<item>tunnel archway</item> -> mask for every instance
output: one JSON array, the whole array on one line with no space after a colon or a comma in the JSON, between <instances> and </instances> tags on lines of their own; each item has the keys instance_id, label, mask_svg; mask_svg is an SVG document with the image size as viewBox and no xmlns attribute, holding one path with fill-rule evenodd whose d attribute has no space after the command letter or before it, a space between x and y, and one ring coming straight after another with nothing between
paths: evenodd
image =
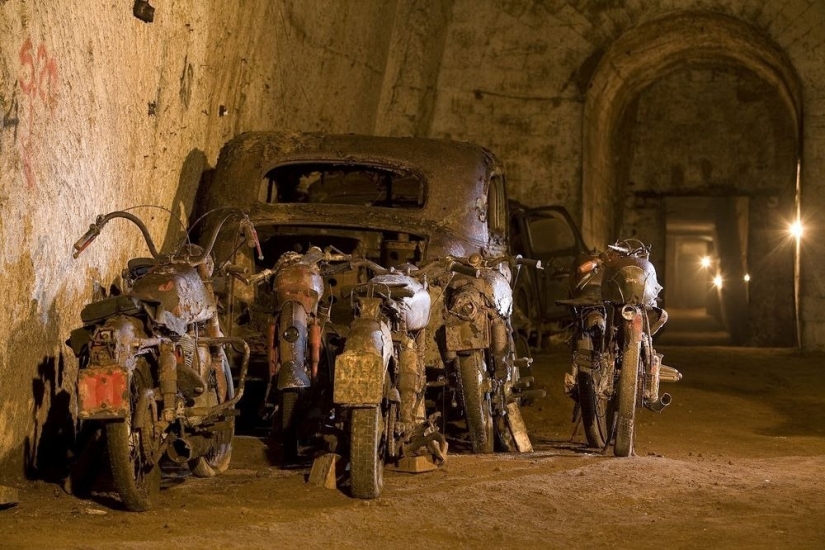
<instances>
[{"instance_id":1,"label":"tunnel archway","mask_svg":"<svg viewBox=\"0 0 825 550\"><path fill-rule=\"evenodd\" d=\"M768 215L790 219L799 209L797 167L800 157L801 90L797 75L783 53L770 39L741 21L721 14L686 12L647 22L623 34L601 57L586 93L583 134L582 228L588 241L602 246L619 236L629 237L638 230L640 239L654 244L654 260L667 288L667 274L673 274L672 266L665 267L666 259L673 260L672 250L667 252L668 226L684 226L684 217L674 216L673 197L705 197L720 213L713 233L727 237L719 243L728 255L743 253L773 254L778 266L764 276L782 281L772 287L788 291L786 311L771 321L759 318L767 306L759 299L748 305L746 296L734 286L725 291L718 317L728 330L734 322L733 344L794 345L796 335L772 335L779 327L795 326L795 265L794 247L758 249L763 238L747 238L747 234L763 236ZM656 123L655 117L636 116L638 111L652 103L650 90L658 87L684 100L692 93L704 94L708 109L688 105L690 116L731 119L717 131L727 132L736 125L740 141L751 141L751 148L744 147L743 154L752 156L753 166L737 175L732 151L725 160L730 166L724 177L708 158L701 158L702 148L713 161L713 137L695 136L695 141L707 141L704 146L683 142L685 155L697 157L686 163L663 154L661 159L646 159L650 163L659 161L674 173L646 179L629 166L643 155L659 154L652 148L636 150L637 135L649 130L644 124ZM740 114L758 121L743 129L729 107L713 105L716 96L734 79L746 94L770 99L760 114ZM773 131L775 147L767 152L758 146L758 137L746 134ZM725 260L740 279L748 264ZM736 198L745 198L745 226L728 220L741 217L742 202ZM694 74L714 83L691 83L685 74ZM734 244L728 236L739 227L741 240ZM722 148L739 146L734 135ZM742 323L754 325L747 330L740 330ZM765 286L763 296L775 297ZM687 129L692 121L682 120Z\"/></svg>"}]
</instances>

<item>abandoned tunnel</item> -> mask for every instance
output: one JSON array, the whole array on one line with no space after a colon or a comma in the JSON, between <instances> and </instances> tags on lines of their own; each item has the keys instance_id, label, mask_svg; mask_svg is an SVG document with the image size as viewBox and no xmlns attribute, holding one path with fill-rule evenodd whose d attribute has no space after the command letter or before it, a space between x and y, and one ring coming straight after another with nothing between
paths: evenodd
<instances>
[{"instance_id":1,"label":"abandoned tunnel","mask_svg":"<svg viewBox=\"0 0 825 550\"><path fill-rule=\"evenodd\" d=\"M820 0L617 0L598 2L571 0L341 0L210 2L149 0L34 2L27 0L0 0L0 490L29 487L36 480L58 483L77 456L77 360L66 342L95 291L115 283L129 259L147 254L139 233L112 223L112 237L99 239L91 252L73 260L72 245L100 214L139 205L156 205L143 219L159 244L172 242L178 235L177 219L190 219L211 182L222 145L244 132L261 131L439 138L476 143L492 151L505 167L507 197L530 207L558 204L567 208L589 247L601 250L621 237L648 243L670 319L656 342L688 364L679 365L691 392L719 384L729 404L765 389L754 384L793 363L809 375L810 391L789 387L796 400L809 406L814 427L789 444L800 455L825 456L821 368L825 342L825 260L822 219L825 201L825 4ZM561 334L534 351L539 366L569 361L569 348ZM802 538L768 538L770 544L817 548L825 533L811 521ZM525 418L548 448L564 435L534 426L545 418L533 411ZM495 473L513 466L483 463L479 468L491 481L472 490L496 493ZM547 378L549 399L566 404L560 375ZM746 378L748 360L763 369L737 393L735 372ZM695 455L681 453L680 474L694 475ZM765 390L776 410L784 414L794 403ZM698 355L708 368L690 382L690 360ZM0 532L7 532L15 509L0 509ZM775 437L795 437L797 416L789 412L790 424ZM248 455L239 463L273 481ZM455 475L473 477L473 466L459 460ZM682 524L677 546L697 541ZM367 540L398 546L403 540L389 536ZM743 461L767 454L740 448ZM427 492L425 482L413 481L406 490ZM755 540L744 537L722 540L725 546ZM692 421L686 410L671 426ZM801 509L808 520L824 509ZM495 516L496 529L506 529L507 519ZM451 546L450 533L432 539ZM530 520L526 530L535 534L542 528ZM485 541L471 537L466 544L477 548ZM717 380L710 373L715 360L720 366ZM823 463L803 463L805 473ZM620 541L604 536L597 545ZM678 454L675 440L664 447ZM68 537L65 546L83 544Z\"/></svg>"}]
</instances>

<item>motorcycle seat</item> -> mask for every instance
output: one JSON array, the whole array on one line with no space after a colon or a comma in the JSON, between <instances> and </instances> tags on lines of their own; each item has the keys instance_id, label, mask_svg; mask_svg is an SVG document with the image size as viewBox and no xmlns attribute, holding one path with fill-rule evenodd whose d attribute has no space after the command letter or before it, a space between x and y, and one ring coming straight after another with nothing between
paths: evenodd
<instances>
[{"instance_id":1,"label":"motorcycle seat","mask_svg":"<svg viewBox=\"0 0 825 550\"><path fill-rule=\"evenodd\" d=\"M597 305L602 303L601 288L597 285L589 285L584 288L582 292L573 298L564 300L556 300L555 304L566 306L579 307L593 305Z\"/></svg>"},{"instance_id":2,"label":"motorcycle seat","mask_svg":"<svg viewBox=\"0 0 825 550\"><path fill-rule=\"evenodd\" d=\"M91 324L99 322L107 318L117 314L128 315L135 315L142 310L141 302L136 298L129 295L118 295L109 297L102 300L87 304L81 311L81 319L84 324Z\"/></svg>"}]
</instances>

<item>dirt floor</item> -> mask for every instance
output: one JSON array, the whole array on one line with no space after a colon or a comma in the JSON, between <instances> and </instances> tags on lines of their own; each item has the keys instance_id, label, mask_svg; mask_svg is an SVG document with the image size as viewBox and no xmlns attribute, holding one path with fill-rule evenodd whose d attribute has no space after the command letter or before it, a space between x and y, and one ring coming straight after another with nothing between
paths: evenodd
<instances>
[{"instance_id":1,"label":"dirt floor","mask_svg":"<svg viewBox=\"0 0 825 550\"><path fill-rule=\"evenodd\" d=\"M536 451L525 455L475 455L454 453L439 471L416 475L387 472L383 497L372 502L353 499L345 493L306 485L307 469L282 470L269 462L264 441L254 437L237 437L232 467L221 477L206 480L166 473L157 509L143 514L121 511L114 497L101 492L86 501L65 493L59 485L38 481L20 483L20 504L0 511L0 548L151 548L161 543L174 548L258 547L319 548L530 548L593 547L824 548L825 542L825 362L822 355L808 356L789 350L664 347L665 363L679 368L685 379L668 387L674 403L660 415L643 410L638 420L637 457L622 459L586 452L570 421L572 403L561 391L567 358L561 351L537 357L536 376L548 390L548 398L524 411Z\"/></svg>"}]
</instances>

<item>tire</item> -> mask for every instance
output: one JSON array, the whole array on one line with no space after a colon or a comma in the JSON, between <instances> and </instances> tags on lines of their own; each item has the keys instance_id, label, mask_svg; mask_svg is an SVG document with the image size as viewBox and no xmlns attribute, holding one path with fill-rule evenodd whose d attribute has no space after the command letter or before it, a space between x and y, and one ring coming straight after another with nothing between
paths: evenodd
<instances>
[{"instance_id":1,"label":"tire","mask_svg":"<svg viewBox=\"0 0 825 550\"><path fill-rule=\"evenodd\" d=\"M618 413L614 454L620 457L628 457L633 455L634 449L635 427L635 416L640 367L640 341L630 345L626 343L622 351L622 367L619 379L618 398Z\"/></svg>"},{"instance_id":2,"label":"tire","mask_svg":"<svg viewBox=\"0 0 825 550\"><path fill-rule=\"evenodd\" d=\"M459 356L458 360L459 366L458 372L459 380L459 386L472 447L474 453L492 453L494 449L494 430L490 395L485 389L488 375L482 351L475 351L467 356Z\"/></svg>"},{"instance_id":3,"label":"tire","mask_svg":"<svg viewBox=\"0 0 825 550\"><path fill-rule=\"evenodd\" d=\"M106 422L107 449L115 487L127 510L140 512L151 509L160 489L161 472L159 465L146 455L146 451L156 447L151 428L155 421L152 411L145 399L140 399L148 385L143 380L139 369L135 369L132 374L129 394L131 405L131 416L123 421ZM132 422L139 407L144 408L143 412L147 421L145 426L133 429Z\"/></svg>"},{"instance_id":4,"label":"tire","mask_svg":"<svg viewBox=\"0 0 825 550\"><path fill-rule=\"evenodd\" d=\"M228 469L231 461L235 422L235 418L231 415L226 421L228 425L213 432L215 439L215 444L207 454L189 462L190 469L195 476L203 478L215 477ZM221 372L226 382L227 394L224 398L220 396L217 387L210 390L214 392L216 397L216 403L221 403L234 396L234 384L226 355L222 353L223 365Z\"/></svg>"},{"instance_id":5,"label":"tire","mask_svg":"<svg viewBox=\"0 0 825 550\"><path fill-rule=\"evenodd\" d=\"M284 462L291 463L297 460L299 454L298 419L298 410L300 399L300 390L296 388L289 388L281 391L280 414L281 424L280 428Z\"/></svg>"},{"instance_id":6,"label":"tire","mask_svg":"<svg viewBox=\"0 0 825 550\"><path fill-rule=\"evenodd\" d=\"M592 337L587 333L583 333L578 341L583 343L578 346L577 352L589 352L591 372L579 371L576 379L577 396L586 438L589 446L595 448L604 449L610 442L614 422L617 398L614 386L615 365L612 361L608 364L594 365L595 360L604 355L597 350L593 350Z\"/></svg>"},{"instance_id":7,"label":"tire","mask_svg":"<svg viewBox=\"0 0 825 550\"><path fill-rule=\"evenodd\" d=\"M382 414L379 405L370 407L356 408L351 410L350 441L351 487L352 496L356 498L367 499L377 498L381 494L383 487L384 452L382 442L384 431Z\"/></svg>"},{"instance_id":8,"label":"tire","mask_svg":"<svg viewBox=\"0 0 825 550\"><path fill-rule=\"evenodd\" d=\"M598 373L589 374L579 373L577 380L578 396L584 430L588 446L595 448L604 449L609 443L615 414L616 402L615 396L611 399L599 394L598 389L602 375Z\"/></svg>"}]
</instances>

